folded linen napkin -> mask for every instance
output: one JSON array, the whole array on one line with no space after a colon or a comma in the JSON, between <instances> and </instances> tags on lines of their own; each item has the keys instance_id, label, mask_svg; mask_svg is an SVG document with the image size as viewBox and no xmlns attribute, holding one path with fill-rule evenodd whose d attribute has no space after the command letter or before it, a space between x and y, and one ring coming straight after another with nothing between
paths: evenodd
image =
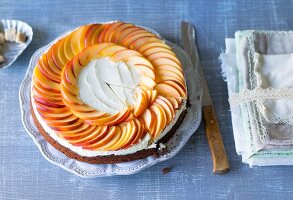
<instances>
[{"instance_id":1,"label":"folded linen napkin","mask_svg":"<svg viewBox=\"0 0 293 200\"><path fill-rule=\"evenodd\" d=\"M227 83L230 102L232 121L236 150L238 154L242 155L243 162L252 165L293 165L293 32L256 31L250 30L236 32L235 39L226 39L226 52L221 54L222 66L223 72Z\"/></svg>"}]
</instances>

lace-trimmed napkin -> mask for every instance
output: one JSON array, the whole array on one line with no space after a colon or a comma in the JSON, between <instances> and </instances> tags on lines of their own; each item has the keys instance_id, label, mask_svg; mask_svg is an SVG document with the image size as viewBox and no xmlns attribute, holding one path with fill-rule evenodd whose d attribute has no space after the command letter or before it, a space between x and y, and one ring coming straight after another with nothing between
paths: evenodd
<instances>
[{"instance_id":1,"label":"lace-trimmed napkin","mask_svg":"<svg viewBox=\"0 0 293 200\"><path fill-rule=\"evenodd\" d=\"M293 32L252 31L240 31L235 33L235 39L226 39L226 52L221 54L223 73L226 78L228 87L234 136L237 153L242 155L243 162L253 165L293 165Z\"/></svg>"}]
</instances>

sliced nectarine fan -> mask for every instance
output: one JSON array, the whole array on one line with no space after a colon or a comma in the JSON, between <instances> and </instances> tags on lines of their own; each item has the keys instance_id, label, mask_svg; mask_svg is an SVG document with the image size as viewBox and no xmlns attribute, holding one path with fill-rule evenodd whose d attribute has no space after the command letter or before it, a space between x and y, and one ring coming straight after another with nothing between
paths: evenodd
<instances>
[{"instance_id":1,"label":"sliced nectarine fan","mask_svg":"<svg viewBox=\"0 0 293 200\"><path fill-rule=\"evenodd\" d=\"M108 24L91 24L79 27L62 38L49 48L47 52L41 56L33 72L32 93L32 99L38 113L50 128L55 131L58 136L74 146L79 146L84 149L96 151L113 151L121 149L126 149L138 143L148 133L154 141L175 117L177 111L180 107L182 99L186 99L186 86L181 64L173 51L161 38L145 29L129 23L115 22ZM114 63L124 63L130 74L134 71L138 74L133 80L140 79L135 85L117 85L110 83L111 88L123 102L124 107L115 113L111 113L100 110L84 102L80 97L78 82L80 74L91 62L105 57ZM124 92L133 93L133 103L130 98L120 98L118 89L120 86Z\"/></svg>"}]
</instances>

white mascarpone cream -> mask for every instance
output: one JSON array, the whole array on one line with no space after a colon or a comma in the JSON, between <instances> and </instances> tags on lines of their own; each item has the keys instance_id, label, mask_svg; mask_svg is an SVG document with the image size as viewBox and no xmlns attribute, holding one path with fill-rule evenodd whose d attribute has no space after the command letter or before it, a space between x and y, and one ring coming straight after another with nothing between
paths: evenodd
<instances>
[{"instance_id":1,"label":"white mascarpone cream","mask_svg":"<svg viewBox=\"0 0 293 200\"><path fill-rule=\"evenodd\" d=\"M111 61L108 57L93 60L85 67L81 71L78 77L79 98L85 103L99 111L105 112L109 114L114 114L120 112L125 107L132 106L134 103L134 98L133 96L136 88L140 80L139 75L131 64L127 64L123 62L115 62Z\"/></svg>"}]
</instances>

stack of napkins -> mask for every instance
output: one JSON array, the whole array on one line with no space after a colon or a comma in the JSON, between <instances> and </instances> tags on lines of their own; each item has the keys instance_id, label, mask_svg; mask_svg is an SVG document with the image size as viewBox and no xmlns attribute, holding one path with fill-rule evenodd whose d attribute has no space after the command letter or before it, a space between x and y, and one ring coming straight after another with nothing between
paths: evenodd
<instances>
[{"instance_id":1,"label":"stack of napkins","mask_svg":"<svg viewBox=\"0 0 293 200\"><path fill-rule=\"evenodd\" d=\"M257 165L261 166L268 165L293 165L293 32L280 31L258 31L250 30L236 32L235 39L226 39L226 52L221 54L222 66L224 76L227 82L235 143L237 153L242 155L242 161L252 166Z\"/></svg>"}]
</instances>

